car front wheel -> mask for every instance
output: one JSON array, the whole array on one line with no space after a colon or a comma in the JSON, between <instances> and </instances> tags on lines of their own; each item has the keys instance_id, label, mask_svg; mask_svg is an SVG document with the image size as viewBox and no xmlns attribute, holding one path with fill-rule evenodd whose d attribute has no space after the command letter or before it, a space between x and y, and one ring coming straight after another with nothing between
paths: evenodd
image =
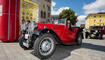
<instances>
[{"instance_id":1,"label":"car front wheel","mask_svg":"<svg viewBox=\"0 0 105 60\"><path fill-rule=\"evenodd\" d=\"M34 44L34 51L36 56L41 59L46 59L53 55L53 54L55 50L56 45L55 44L55 37L54 39L53 35L49 34L44 34L40 36L36 39L36 40Z\"/></svg>"}]
</instances>

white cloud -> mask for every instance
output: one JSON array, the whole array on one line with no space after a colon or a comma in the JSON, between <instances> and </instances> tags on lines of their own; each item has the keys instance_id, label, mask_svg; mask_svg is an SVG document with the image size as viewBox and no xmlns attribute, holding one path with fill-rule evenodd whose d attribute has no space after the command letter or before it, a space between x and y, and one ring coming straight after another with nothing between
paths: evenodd
<instances>
[{"instance_id":1,"label":"white cloud","mask_svg":"<svg viewBox=\"0 0 105 60\"><path fill-rule=\"evenodd\" d=\"M85 19L88 14L92 13L105 12L105 0L97 0L89 4L85 4L83 7L83 8L85 11L84 10L84 15L82 15L78 16L78 20L79 20L76 25L80 26L80 24L84 24L85 23Z\"/></svg>"},{"instance_id":2,"label":"white cloud","mask_svg":"<svg viewBox=\"0 0 105 60\"><path fill-rule=\"evenodd\" d=\"M78 16L77 20L78 18L78 22L75 24L78 26L82 25L80 24L85 24L85 21L86 15L82 15Z\"/></svg>"},{"instance_id":3,"label":"white cloud","mask_svg":"<svg viewBox=\"0 0 105 60\"><path fill-rule=\"evenodd\" d=\"M54 15L59 15L63 10L68 9L70 8L68 7L63 7L59 8L56 12L56 10L52 10L51 14Z\"/></svg>"},{"instance_id":4,"label":"white cloud","mask_svg":"<svg viewBox=\"0 0 105 60\"><path fill-rule=\"evenodd\" d=\"M56 7L56 2L52 1L52 9L51 7L52 12L51 10L51 15L59 15L63 10L68 9L70 8L68 7L62 7L57 10L54 9L55 5Z\"/></svg>"},{"instance_id":5,"label":"white cloud","mask_svg":"<svg viewBox=\"0 0 105 60\"><path fill-rule=\"evenodd\" d=\"M96 1L89 4L83 6L83 9L86 11L83 13L87 14L94 13L102 12L105 12L105 0L96 0Z\"/></svg>"},{"instance_id":6,"label":"white cloud","mask_svg":"<svg viewBox=\"0 0 105 60\"><path fill-rule=\"evenodd\" d=\"M80 17L79 15L77 19L80 21L84 21L86 17L86 15L80 15Z\"/></svg>"},{"instance_id":7,"label":"white cloud","mask_svg":"<svg viewBox=\"0 0 105 60\"><path fill-rule=\"evenodd\" d=\"M56 2L52 1L52 5L53 7L56 6Z\"/></svg>"}]
</instances>

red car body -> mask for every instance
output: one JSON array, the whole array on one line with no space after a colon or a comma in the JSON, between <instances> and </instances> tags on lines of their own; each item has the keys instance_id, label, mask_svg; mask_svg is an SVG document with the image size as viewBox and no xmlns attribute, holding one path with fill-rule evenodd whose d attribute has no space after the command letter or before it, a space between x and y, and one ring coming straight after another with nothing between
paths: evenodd
<instances>
[{"instance_id":1,"label":"red car body","mask_svg":"<svg viewBox=\"0 0 105 60\"><path fill-rule=\"evenodd\" d=\"M102 27L101 31L104 36L105 34L105 26L102 26Z\"/></svg>"},{"instance_id":2,"label":"red car body","mask_svg":"<svg viewBox=\"0 0 105 60\"><path fill-rule=\"evenodd\" d=\"M101 30L104 36L105 34L105 29L103 30Z\"/></svg>"},{"instance_id":3,"label":"red car body","mask_svg":"<svg viewBox=\"0 0 105 60\"><path fill-rule=\"evenodd\" d=\"M39 58L44 59L48 58L54 53L56 46L56 44L68 45L72 45L76 44L77 45L81 45L82 43L82 30L78 27L73 27L69 26L72 24L66 22L66 20L62 19L63 20L58 20L58 22L55 22L54 20L54 24L44 23L34 23L34 29L31 31L33 31L32 34L30 34L26 33L21 36L19 40L19 45L24 49L28 49L33 47L34 48L34 52L36 52L35 55L36 56ZM26 37L28 36L29 38Z\"/></svg>"},{"instance_id":4,"label":"red car body","mask_svg":"<svg viewBox=\"0 0 105 60\"><path fill-rule=\"evenodd\" d=\"M63 24L55 24L41 23L37 23L38 27L37 30L43 29L46 28L51 30L55 32L61 40L63 43L71 43L75 42L78 30L78 28L73 28L73 30L71 31L69 30L67 25Z\"/></svg>"}]
</instances>

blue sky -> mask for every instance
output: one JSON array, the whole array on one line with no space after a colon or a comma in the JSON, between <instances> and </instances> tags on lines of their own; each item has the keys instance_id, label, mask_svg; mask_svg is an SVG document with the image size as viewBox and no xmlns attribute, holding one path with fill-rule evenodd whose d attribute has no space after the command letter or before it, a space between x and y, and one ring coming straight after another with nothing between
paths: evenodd
<instances>
[{"instance_id":1,"label":"blue sky","mask_svg":"<svg viewBox=\"0 0 105 60\"><path fill-rule=\"evenodd\" d=\"M88 14L92 13L105 12L105 0L52 0L52 13L50 14L55 15L59 15L59 14L62 10L71 8L71 9L75 11L76 15L78 15L78 17L79 23L78 21L77 25L84 24L85 23L85 19Z\"/></svg>"},{"instance_id":2,"label":"blue sky","mask_svg":"<svg viewBox=\"0 0 105 60\"><path fill-rule=\"evenodd\" d=\"M87 4L94 2L96 0L54 0L52 1L56 2L56 6L53 8L56 10L62 7L69 7L75 11L78 15L80 15L84 14L83 10L84 12L83 7L86 3Z\"/></svg>"}]
</instances>

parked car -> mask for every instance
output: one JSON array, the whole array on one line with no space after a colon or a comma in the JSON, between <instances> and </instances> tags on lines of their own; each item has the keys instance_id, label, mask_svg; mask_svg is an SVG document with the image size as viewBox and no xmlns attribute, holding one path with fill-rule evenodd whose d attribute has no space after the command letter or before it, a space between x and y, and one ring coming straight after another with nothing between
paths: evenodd
<instances>
[{"instance_id":1,"label":"parked car","mask_svg":"<svg viewBox=\"0 0 105 60\"><path fill-rule=\"evenodd\" d=\"M105 26L102 26L101 29L102 34L105 35Z\"/></svg>"},{"instance_id":2,"label":"parked car","mask_svg":"<svg viewBox=\"0 0 105 60\"><path fill-rule=\"evenodd\" d=\"M101 26L94 26L92 27L91 27L89 35L90 38L98 39L102 39L103 37L103 31Z\"/></svg>"},{"instance_id":3,"label":"parked car","mask_svg":"<svg viewBox=\"0 0 105 60\"><path fill-rule=\"evenodd\" d=\"M65 19L60 19L62 20L55 21L54 24L46 23L37 23L37 28L35 28L32 34L23 34L19 40L19 42L20 46L24 49L29 49L33 47L35 56L36 56L41 59L46 59L50 57L54 52L56 48L56 44L70 45L74 44L81 45L82 43L82 33L80 28L78 27L70 27L69 29Z\"/></svg>"}]
</instances>

